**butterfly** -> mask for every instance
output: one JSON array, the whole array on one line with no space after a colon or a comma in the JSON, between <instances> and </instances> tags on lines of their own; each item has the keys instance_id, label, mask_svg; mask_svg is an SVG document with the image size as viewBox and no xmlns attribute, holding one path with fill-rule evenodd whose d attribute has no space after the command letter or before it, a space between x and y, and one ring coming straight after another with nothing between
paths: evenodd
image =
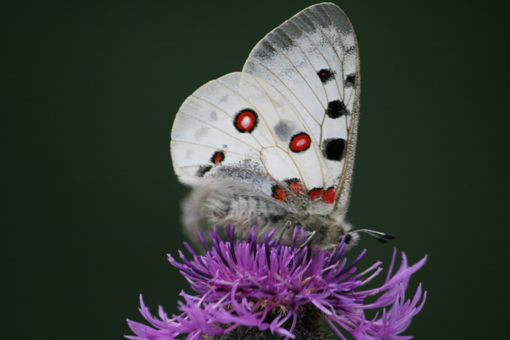
<instances>
[{"instance_id":1,"label":"butterfly","mask_svg":"<svg viewBox=\"0 0 510 340\"><path fill-rule=\"evenodd\" d=\"M235 225L238 236L244 238L255 224L260 242L266 233L276 229L287 244L292 238L292 225L301 226L311 235L311 246L326 249L336 247L341 238L347 236L349 246L356 244L359 235L345 219L352 181L360 102L360 73L358 45L352 25L343 11L332 3L322 3L306 8L266 35L251 52L241 72L234 72L205 84L186 99L176 115L171 134L171 153L174 169L181 182L193 187L193 191L183 204L185 231L192 240L198 241L197 230L209 230L213 226ZM363 230L380 239L387 234Z\"/></svg>"}]
</instances>

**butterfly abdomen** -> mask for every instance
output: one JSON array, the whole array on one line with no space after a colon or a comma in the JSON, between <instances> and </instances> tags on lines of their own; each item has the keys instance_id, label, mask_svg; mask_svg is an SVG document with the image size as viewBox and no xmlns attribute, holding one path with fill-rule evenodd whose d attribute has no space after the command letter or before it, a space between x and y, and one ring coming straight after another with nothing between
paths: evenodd
<instances>
[{"instance_id":1,"label":"butterfly abdomen","mask_svg":"<svg viewBox=\"0 0 510 340\"><path fill-rule=\"evenodd\" d=\"M248 233L252 226L257 225L257 232L263 229L268 232L280 225L285 225L285 217L293 213L284 206L280 206L246 185L232 181L211 181L194 189L183 205L184 214L183 219L187 235L195 241L199 241L196 236L199 229L206 234L215 224L221 231L227 224L236 226L236 232L240 238L247 237Z\"/></svg>"}]
</instances>

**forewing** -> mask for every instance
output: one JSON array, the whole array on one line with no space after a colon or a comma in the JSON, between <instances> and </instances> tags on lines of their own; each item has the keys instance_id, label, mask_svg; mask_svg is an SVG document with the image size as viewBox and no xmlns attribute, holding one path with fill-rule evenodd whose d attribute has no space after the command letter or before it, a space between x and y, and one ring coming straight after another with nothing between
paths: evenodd
<instances>
[{"instance_id":1,"label":"forewing","mask_svg":"<svg viewBox=\"0 0 510 340\"><path fill-rule=\"evenodd\" d=\"M347 207L352 177L359 111L360 76L358 46L352 26L343 11L334 4L326 3L312 6L297 14L272 31L255 46L242 71L261 78L273 86L289 101L304 123L320 153L322 160L316 164L318 174L324 181L322 192L322 200L316 200L312 210L323 213L334 211L339 214L343 213Z\"/></svg>"}]
</instances>

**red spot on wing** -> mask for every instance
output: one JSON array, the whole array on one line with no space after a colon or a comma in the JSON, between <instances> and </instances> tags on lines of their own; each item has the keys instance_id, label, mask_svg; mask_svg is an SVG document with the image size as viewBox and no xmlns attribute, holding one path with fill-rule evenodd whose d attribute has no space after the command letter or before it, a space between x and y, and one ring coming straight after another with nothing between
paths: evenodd
<instances>
[{"instance_id":1,"label":"red spot on wing","mask_svg":"<svg viewBox=\"0 0 510 340\"><path fill-rule=\"evenodd\" d=\"M243 133L246 132L251 133L256 126L257 122L257 114L252 110L251 110L245 109L247 110L243 110L236 115L234 119L234 125L238 131Z\"/></svg>"},{"instance_id":2,"label":"red spot on wing","mask_svg":"<svg viewBox=\"0 0 510 340\"><path fill-rule=\"evenodd\" d=\"M320 198L323 194L323 189L321 188L317 188L319 189L314 189L309 192L309 196L311 200L314 200Z\"/></svg>"},{"instance_id":3,"label":"red spot on wing","mask_svg":"<svg viewBox=\"0 0 510 340\"><path fill-rule=\"evenodd\" d=\"M324 202L329 203L327 204L332 204L335 202L336 196L335 191L333 187L329 187L324 193L322 198Z\"/></svg>"},{"instance_id":4,"label":"red spot on wing","mask_svg":"<svg viewBox=\"0 0 510 340\"><path fill-rule=\"evenodd\" d=\"M274 188L273 191L273 197L278 200L286 203L288 198L287 192L284 189L280 188Z\"/></svg>"},{"instance_id":5,"label":"red spot on wing","mask_svg":"<svg viewBox=\"0 0 510 340\"><path fill-rule=\"evenodd\" d=\"M225 155L224 152L220 151L216 151L211 158L211 162L215 164L219 164L220 163L225 159Z\"/></svg>"},{"instance_id":6,"label":"red spot on wing","mask_svg":"<svg viewBox=\"0 0 510 340\"><path fill-rule=\"evenodd\" d=\"M310 147L311 141L311 140L308 134L304 133L300 133L293 136L290 143L290 147L291 151L296 152L301 152L306 150Z\"/></svg>"},{"instance_id":7,"label":"red spot on wing","mask_svg":"<svg viewBox=\"0 0 510 340\"><path fill-rule=\"evenodd\" d=\"M305 195L305 194L302 183L300 182L293 182L289 184L289 189L293 192L300 195Z\"/></svg>"}]
</instances>

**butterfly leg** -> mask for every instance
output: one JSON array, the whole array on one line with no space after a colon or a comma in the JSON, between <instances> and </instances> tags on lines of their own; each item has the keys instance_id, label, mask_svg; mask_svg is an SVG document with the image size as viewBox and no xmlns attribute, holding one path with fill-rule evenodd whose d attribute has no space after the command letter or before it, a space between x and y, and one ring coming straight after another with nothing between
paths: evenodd
<instances>
[{"instance_id":1,"label":"butterfly leg","mask_svg":"<svg viewBox=\"0 0 510 340\"><path fill-rule=\"evenodd\" d=\"M278 238L277 244L281 243L284 233L292 226L292 223L289 221L287 221L280 234Z\"/></svg>"},{"instance_id":2,"label":"butterfly leg","mask_svg":"<svg viewBox=\"0 0 510 340\"><path fill-rule=\"evenodd\" d=\"M296 253L296 254L298 253L311 242L316 235L317 233L317 231L313 231L303 244L301 244Z\"/></svg>"}]
</instances>

